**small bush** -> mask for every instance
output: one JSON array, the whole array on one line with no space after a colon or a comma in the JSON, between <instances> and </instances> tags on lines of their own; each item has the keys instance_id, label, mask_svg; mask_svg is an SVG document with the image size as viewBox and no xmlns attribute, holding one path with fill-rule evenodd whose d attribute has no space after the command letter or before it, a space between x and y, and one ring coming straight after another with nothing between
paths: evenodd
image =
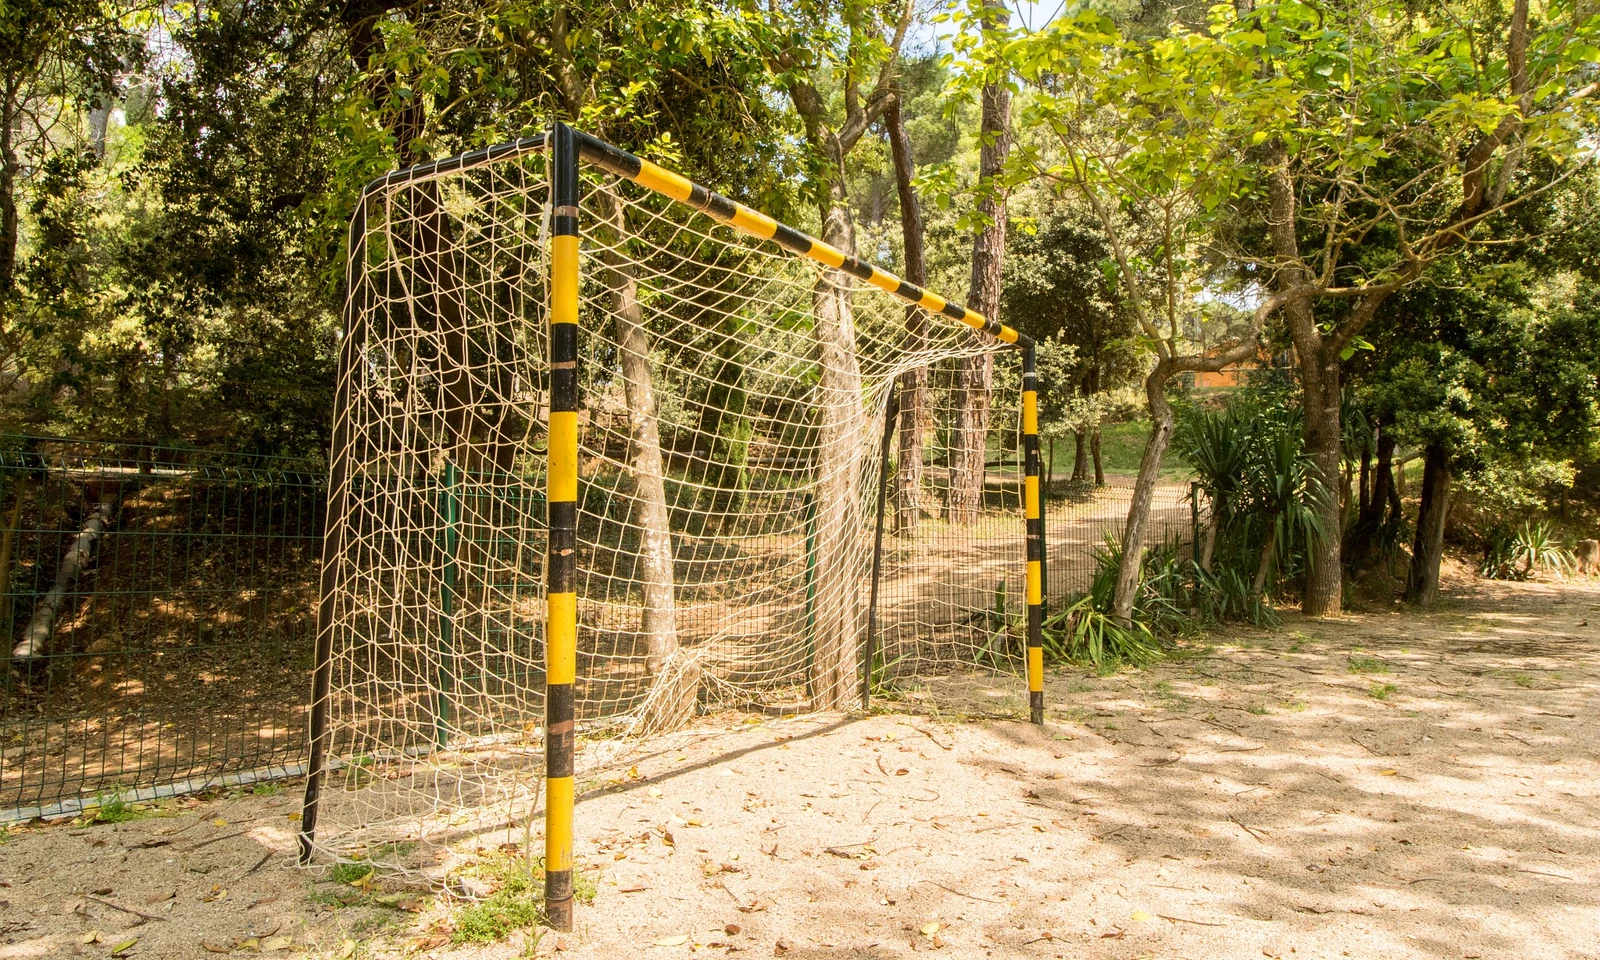
<instances>
[{"instance_id":1,"label":"small bush","mask_svg":"<svg viewBox=\"0 0 1600 960\"><path fill-rule=\"evenodd\" d=\"M1479 575L1489 579L1526 580L1541 571L1549 571L1560 577L1574 566L1573 555L1561 545L1549 524L1527 522L1512 534L1498 533L1488 538L1484 558L1479 567Z\"/></svg>"}]
</instances>

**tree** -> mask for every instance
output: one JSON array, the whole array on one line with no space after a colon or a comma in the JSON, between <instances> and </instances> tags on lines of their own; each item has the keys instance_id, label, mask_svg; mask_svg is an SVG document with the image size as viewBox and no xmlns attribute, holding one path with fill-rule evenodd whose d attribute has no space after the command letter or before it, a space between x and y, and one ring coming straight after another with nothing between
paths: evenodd
<instances>
[{"instance_id":1,"label":"tree","mask_svg":"<svg viewBox=\"0 0 1600 960\"><path fill-rule=\"evenodd\" d=\"M1206 245L1219 210L1238 189L1238 162L1224 133L1236 108L1232 92L1241 80L1240 59L1225 47L1191 43L1182 34L1142 43L1125 39L1110 19L1088 11L1017 40L1010 48L1017 75L1038 92L1023 116L1029 139L1019 150L1024 168L1056 188L1075 195L1095 214L1114 265L1117 292L1138 324L1142 345L1156 356L1144 384L1152 422L1124 528L1112 614L1125 624L1131 620L1142 562L1146 526L1162 459L1176 425L1166 386L1177 373L1218 369L1253 356L1261 323L1282 301L1281 295L1264 296L1237 340L1198 350L1189 332L1198 325L1198 294L1214 269L1205 261Z\"/></svg>"},{"instance_id":2,"label":"tree","mask_svg":"<svg viewBox=\"0 0 1600 960\"><path fill-rule=\"evenodd\" d=\"M1072 481L1087 482L1092 459L1095 485L1104 485L1104 472L1099 453L1099 427L1104 407L1102 393L1139 380L1140 373L1134 345L1135 321L1117 296L1113 261L1098 224L1078 208L1054 202L1033 229L1014 233L1005 268L1004 310L1020 330L1041 342L1051 338L1072 348L1073 362L1060 370L1061 383L1042 380L1045 390L1065 392L1058 409L1045 419L1049 427L1070 422L1076 443ZM1048 436L1047 474L1054 468L1054 434Z\"/></svg>"},{"instance_id":3,"label":"tree","mask_svg":"<svg viewBox=\"0 0 1600 960\"><path fill-rule=\"evenodd\" d=\"M978 32L975 42L960 45L971 59L968 70L981 76L977 207L972 219L975 229L967 307L991 320L1000 320L1002 273L1007 231L1004 175L1011 149L1011 94L1009 72L999 40L1009 31L1010 8L993 0L977 0L971 19ZM949 468L949 520L959 523L975 523L983 502L994 368L993 354L986 351L959 359L952 399L955 409L950 431Z\"/></svg>"},{"instance_id":4,"label":"tree","mask_svg":"<svg viewBox=\"0 0 1600 960\"><path fill-rule=\"evenodd\" d=\"M816 205L822 227L821 240L850 257L856 253L856 237L846 189L845 159L892 102L898 57L915 9L910 1L889 6L849 3L771 7L782 36L771 52L772 66L801 121L812 155ZM819 551L816 641L811 695L814 709L835 709L842 706L853 686L853 652L859 609L849 565L854 552L847 545L859 506L857 473L849 468L863 424L861 372L855 350L850 277L831 270L819 277L813 289L812 327L819 374L815 402L817 410L817 529L824 532ZM824 84L838 84L840 111L822 93ZM828 37L833 43L817 44L818 37Z\"/></svg>"},{"instance_id":5,"label":"tree","mask_svg":"<svg viewBox=\"0 0 1600 960\"><path fill-rule=\"evenodd\" d=\"M1600 18L1581 4L1546 7L1543 23L1531 18L1527 0L1514 0L1510 10L1456 11L1445 6L1422 11L1378 0L1324 10L1293 2L1216 10L1210 39L1255 64L1251 77L1236 87L1235 149L1251 160L1249 196L1265 199L1249 205L1259 232L1232 245L1229 255L1282 301L1282 320L1298 355L1307 449L1330 486L1341 470L1342 364L1365 342L1360 338L1389 299L1477 240L1489 222L1555 186L1587 163L1580 144L1593 125L1591 70ZM1320 519L1328 533L1313 551L1302 607L1312 617L1336 614L1342 598L1341 513L1338 498L1327 498Z\"/></svg>"},{"instance_id":6,"label":"tree","mask_svg":"<svg viewBox=\"0 0 1600 960\"><path fill-rule=\"evenodd\" d=\"M1393 296L1384 318L1371 327L1380 350L1357 366L1356 394L1366 407L1379 411L1392 438L1423 451L1424 477L1406 590L1406 598L1427 606L1438 591L1440 561L1458 481L1494 477L1496 486L1507 487L1555 474L1591 449L1600 426L1600 305L1570 274L1535 281L1515 263L1491 270L1494 250L1467 256L1438 274L1436 284L1414 286ZM1484 504L1496 529L1483 531L1486 541L1505 534L1514 520L1493 504Z\"/></svg>"},{"instance_id":7,"label":"tree","mask_svg":"<svg viewBox=\"0 0 1600 960\"><path fill-rule=\"evenodd\" d=\"M31 202L61 211L62 189L82 172L72 155L88 146L84 117L91 107L102 107L116 96L126 72L143 59L144 43L135 28L145 19L140 7L89 0L18 0L0 12L0 376L5 377L5 394L15 399L19 389L26 396L22 405L37 408L70 372L64 365L48 317L56 305L44 298L22 296L17 286L24 249L21 212ZM37 322L24 322L19 308L26 299L32 302ZM55 178L44 194L35 194L42 180Z\"/></svg>"}]
</instances>

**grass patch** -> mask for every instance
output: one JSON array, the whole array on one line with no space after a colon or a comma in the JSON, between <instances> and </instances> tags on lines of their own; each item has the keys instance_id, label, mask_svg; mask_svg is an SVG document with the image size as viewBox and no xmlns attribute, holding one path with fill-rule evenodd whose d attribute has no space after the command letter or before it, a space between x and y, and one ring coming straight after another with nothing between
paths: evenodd
<instances>
[{"instance_id":1,"label":"grass patch","mask_svg":"<svg viewBox=\"0 0 1600 960\"><path fill-rule=\"evenodd\" d=\"M1533 679L1530 675L1518 673L1512 677L1514 683L1518 686L1526 689L1533 687Z\"/></svg>"},{"instance_id":2,"label":"grass patch","mask_svg":"<svg viewBox=\"0 0 1600 960\"><path fill-rule=\"evenodd\" d=\"M1387 674L1391 671L1387 664L1369 655L1357 653L1350 656L1348 662L1348 672L1359 674Z\"/></svg>"},{"instance_id":3,"label":"grass patch","mask_svg":"<svg viewBox=\"0 0 1600 960\"><path fill-rule=\"evenodd\" d=\"M1308 709L1308 705L1306 701L1297 699L1283 703L1283 708L1291 712L1299 713L1304 712Z\"/></svg>"},{"instance_id":4,"label":"grass patch","mask_svg":"<svg viewBox=\"0 0 1600 960\"><path fill-rule=\"evenodd\" d=\"M1246 711L1254 715L1266 715L1269 709L1263 704L1251 704L1246 707Z\"/></svg>"},{"instance_id":5,"label":"grass patch","mask_svg":"<svg viewBox=\"0 0 1600 960\"><path fill-rule=\"evenodd\" d=\"M252 786L250 791L253 796L260 797L271 797L279 795L283 792L283 787L281 783L269 781L257 782Z\"/></svg>"},{"instance_id":6,"label":"grass patch","mask_svg":"<svg viewBox=\"0 0 1600 960\"><path fill-rule=\"evenodd\" d=\"M1370 696L1381 701L1389 699L1398 689L1395 684L1386 682L1381 684L1375 684L1370 687L1368 691Z\"/></svg>"},{"instance_id":7,"label":"grass patch","mask_svg":"<svg viewBox=\"0 0 1600 960\"><path fill-rule=\"evenodd\" d=\"M329 879L338 884L353 884L375 872L375 867L369 862L340 862L333 865L330 871Z\"/></svg>"},{"instance_id":8,"label":"grass patch","mask_svg":"<svg viewBox=\"0 0 1600 960\"><path fill-rule=\"evenodd\" d=\"M1143 420L1103 425L1101 429L1102 462L1106 473L1130 475L1137 474L1150 429L1150 423ZM1056 441L1053 477L1063 479L1071 476L1075 447L1071 437ZM1163 480L1187 477L1191 473L1170 445L1163 457L1160 476Z\"/></svg>"},{"instance_id":9,"label":"grass patch","mask_svg":"<svg viewBox=\"0 0 1600 960\"><path fill-rule=\"evenodd\" d=\"M474 943L484 944L502 941L518 931L534 927L544 920L543 899L544 872L542 868L515 854L486 859L472 869L473 875L495 886L492 893L455 911L452 917L452 941L457 944ZM573 870L574 900L587 904L593 901L596 890L593 879L581 870Z\"/></svg>"},{"instance_id":10,"label":"grass patch","mask_svg":"<svg viewBox=\"0 0 1600 960\"><path fill-rule=\"evenodd\" d=\"M146 804L127 801L115 795L98 797L94 804L85 809L83 819L88 823L122 823L156 816L158 812Z\"/></svg>"}]
</instances>

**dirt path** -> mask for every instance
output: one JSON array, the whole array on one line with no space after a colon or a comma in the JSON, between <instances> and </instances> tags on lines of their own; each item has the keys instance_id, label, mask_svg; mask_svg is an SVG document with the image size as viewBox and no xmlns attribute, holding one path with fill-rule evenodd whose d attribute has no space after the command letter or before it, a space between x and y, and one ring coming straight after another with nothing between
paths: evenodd
<instances>
[{"instance_id":1,"label":"dirt path","mask_svg":"<svg viewBox=\"0 0 1600 960\"><path fill-rule=\"evenodd\" d=\"M926 952L957 958L1571 958L1600 956L1600 805L1595 728L1600 712L1600 585L1465 585L1434 615L1362 614L1335 623L1289 622L1274 631L1237 631L1187 660L1102 679L1066 672L1050 677L1051 723L1043 730L1007 720L956 720L949 703L967 702L969 715L1017 708L1011 681L955 677L920 701L924 714L780 721L725 717L638 766L638 777L599 786L579 805L580 855L597 892L572 935L478 947L449 944L452 907L384 880L369 892L294 869L287 860L297 807L294 791L201 803L172 817L96 827L30 827L0 845L0 958L97 957L135 936L127 957L206 957L248 941L320 957L516 957L526 951L596 958L745 955L802 958L888 958ZM494 858L498 834L452 859ZM148 919L104 905L106 900L160 918Z\"/></svg>"}]
</instances>

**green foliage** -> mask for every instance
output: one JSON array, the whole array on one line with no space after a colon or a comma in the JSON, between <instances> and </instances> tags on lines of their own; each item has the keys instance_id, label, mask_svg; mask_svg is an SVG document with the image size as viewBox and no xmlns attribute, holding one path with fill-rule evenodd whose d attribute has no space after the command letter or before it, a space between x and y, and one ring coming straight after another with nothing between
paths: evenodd
<instances>
[{"instance_id":1,"label":"green foliage","mask_svg":"<svg viewBox=\"0 0 1600 960\"><path fill-rule=\"evenodd\" d=\"M1305 450L1298 410L1276 392L1244 390L1222 409L1189 408L1181 419L1174 440L1175 449L1194 471L1197 488L1207 501L1207 538L1214 538L1205 579L1213 583L1221 620L1242 614L1253 621L1262 614L1248 598L1263 594L1267 582L1258 580L1264 573L1283 582L1302 566L1308 549L1324 535L1318 508L1332 494ZM1245 584L1246 603L1238 604L1238 589Z\"/></svg>"},{"instance_id":2,"label":"green foliage","mask_svg":"<svg viewBox=\"0 0 1600 960\"><path fill-rule=\"evenodd\" d=\"M156 816L158 812L147 804L125 800L120 795L112 794L99 796L94 803L85 810L85 819L91 823L122 823Z\"/></svg>"},{"instance_id":3,"label":"green foliage","mask_svg":"<svg viewBox=\"0 0 1600 960\"><path fill-rule=\"evenodd\" d=\"M1538 572L1547 571L1562 576L1574 566L1573 554L1560 542L1548 522L1525 522L1510 536L1491 540L1479 569L1480 575L1492 579L1527 580Z\"/></svg>"},{"instance_id":4,"label":"green foliage","mask_svg":"<svg viewBox=\"0 0 1600 960\"><path fill-rule=\"evenodd\" d=\"M376 868L368 861L341 861L332 865L329 875L331 881L341 884L349 884L358 882L372 875Z\"/></svg>"},{"instance_id":5,"label":"green foliage","mask_svg":"<svg viewBox=\"0 0 1600 960\"><path fill-rule=\"evenodd\" d=\"M501 855L486 860L473 869L474 875L494 887L489 895L458 908L452 915L452 939L456 944L501 942L517 931L533 928L544 920L543 899L543 869L519 855ZM574 871L574 898L581 903L592 903L596 892L593 879L581 871Z\"/></svg>"},{"instance_id":6,"label":"green foliage","mask_svg":"<svg viewBox=\"0 0 1600 960\"><path fill-rule=\"evenodd\" d=\"M1348 672L1360 674L1386 674L1391 671L1387 664L1370 655L1357 653L1351 655L1348 659Z\"/></svg>"}]
</instances>

